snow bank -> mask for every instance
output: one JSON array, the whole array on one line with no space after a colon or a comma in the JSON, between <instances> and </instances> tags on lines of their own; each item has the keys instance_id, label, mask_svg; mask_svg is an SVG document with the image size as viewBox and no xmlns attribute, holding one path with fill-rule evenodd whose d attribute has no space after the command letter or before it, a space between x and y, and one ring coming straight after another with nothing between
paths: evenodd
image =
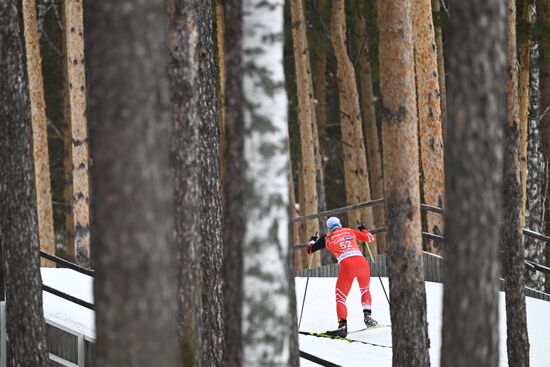
<instances>
[{"instance_id":1,"label":"snow bank","mask_svg":"<svg viewBox=\"0 0 550 367\"><path fill-rule=\"evenodd\" d=\"M391 366L393 349L389 348L300 335L300 350L343 366L356 366L368 364L379 367ZM334 293L336 278L310 278L300 330L305 331L323 332L337 327ZM550 367L550 303L527 297L527 313L530 344L530 361L532 367ZM430 355L432 367L440 366L443 285L438 283L426 282L427 306L430 339L431 343ZM371 289L373 296L373 317L382 324L390 324L389 308L378 278L372 278ZM348 331L358 330L364 327L358 286L354 284L347 300L348 310ZM349 335L350 338L391 347L391 329L387 327ZM500 366L504 367L508 365L506 351L506 327L504 293L500 291ZM306 278L296 278L297 305L299 314L304 293ZM301 358L301 366L312 366L317 365ZM389 290L387 278L382 278L385 288Z\"/></svg>"}]
</instances>

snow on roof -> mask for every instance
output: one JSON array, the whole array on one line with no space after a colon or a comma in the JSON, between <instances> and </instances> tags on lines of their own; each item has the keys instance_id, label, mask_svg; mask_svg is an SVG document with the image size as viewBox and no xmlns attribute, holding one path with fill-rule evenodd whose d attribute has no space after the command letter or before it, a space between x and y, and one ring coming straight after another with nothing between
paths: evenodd
<instances>
[{"instance_id":1,"label":"snow on roof","mask_svg":"<svg viewBox=\"0 0 550 367\"><path fill-rule=\"evenodd\" d=\"M342 366L358 366L368 364L373 366L382 367L392 365L391 327L371 330L349 335L349 338L365 341L379 346L333 340L303 335L299 336L300 350ZM322 332L337 328L336 309L334 291L336 278L310 278L300 331ZM535 367L550 367L550 302L543 301L527 297L527 316L530 347L530 366ZM438 367L440 363L443 285L438 283L426 282L428 325L431 344L430 352L431 366ZM374 277L371 280L371 290L373 298L373 318L382 324L390 325L389 307L378 279ZM348 332L360 329L364 327L358 286L355 282L347 299L348 313ZM500 337L500 366L507 367L505 307L504 293L500 292L499 321ZM302 303L306 278L296 278L296 286L298 317ZM301 358L301 366L315 366L316 364ZM382 278L385 287L389 292L388 278Z\"/></svg>"}]
</instances>

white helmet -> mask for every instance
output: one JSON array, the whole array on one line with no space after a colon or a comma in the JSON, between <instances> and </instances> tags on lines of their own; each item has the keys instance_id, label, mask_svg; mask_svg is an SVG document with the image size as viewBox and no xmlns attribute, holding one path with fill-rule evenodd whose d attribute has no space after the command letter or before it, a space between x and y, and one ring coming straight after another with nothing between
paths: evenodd
<instances>
[{"instance_id":1,"label":"white helmet","mask_svg":"<svg viewBox=\"0 0 550 367\"><path fill-rule=\"evenodd\" d=\"M336 217L330 217L327 221L327 226L330 232L331 231L332 231L339 228L343 228L342 227L340 220Z\"/></svg>"}]
</instances>

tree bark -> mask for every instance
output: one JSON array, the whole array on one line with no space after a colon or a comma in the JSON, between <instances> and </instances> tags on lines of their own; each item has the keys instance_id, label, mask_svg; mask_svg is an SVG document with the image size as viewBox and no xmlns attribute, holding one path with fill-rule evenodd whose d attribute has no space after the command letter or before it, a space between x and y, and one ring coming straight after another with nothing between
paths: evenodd
<instances>
[{"instance_id":1,"label":"tree bark","mask_svg":"<svg viewBox=\"0 0 550 367\"><path fill-rule=\"evenodd\" d=\"M355 24L355 33L357 46L360 53L358 59L358 68L360 87L360 102L363 119L363 123L366 139L367 155L370 183L372 198L377 199L384 197L383 186L383 178L381 156L381 151L379 141L373 90L369 50L369 36L367 32L367 24L360 8L357 14ZM374 218L374 226L379 227L385 225L384 210L383 206L378 206L372 209ZM386 242L385 233L382 232L376 235L377 245L377 249L379 253L385 252Z\"/></svg>"},{"instance_id":2,"label":"tree bark","mask_svg":"<svg viewBox=\"0 0 550 367\"><path fill-rule=\"evenodd\" d=\"M506 19L506 69L505 90L506 124L504 129L505 143L504 147L503 202L502 223L500 233L500 248L504 250L503 259L503 272L505 283L506 301L507 343L508 362L510 366L529 366L529 344L527 332L526 309L524 290L524 277L522 219L522 184L520 154L521 154L518 83L518 76L516 42L516 5L515 0L507 0Z\"/></svg>"},{"instance_id":3,"label":"tree bark","mask_svg":"<svg viewBox=\"0 0 550 367\"><path fill-rule=\"evenodd\" d=\"M413 20L417 98L418 113L421 171L420 179L422 203L443 208L445 183L444 174L444 151L441 119L440 98L437 53L433 23L431 0L418 0L413 2ZM444 232L444 217L438 213L424 212L426 228L428 232L440 235ZM425 250L436 254L440 253L442 244L428 239L425 243Z\"/></svg>"},{"instance_id":4,"label":"tree bark","mask_svg":"<svg viewBox=\"0 0 550 367\"><path fill-rule=\"evenodd\" d=\"M541 118L542 142L544 155L544 159L546 163L546 183L550 182L550 171L548 167L550 160L550 114L548 109L550 109L550 39L547 37L543 37L539 44L540 56L539 62L540 68L540 104ZM546 25L550 24L550 0L536 0L536 10L538 20ZM550 233L550 200L546 196L545 204L544 233ZM545 249L545 262L546 266L550 266L550 244L546 242ZM546 274L545 290L550 293L550 275Z\"/></svg>"},{"instance_id":5,"label":"tree bark","mask_svg":"<svg viewBox=\"0 0 550 367\"><path fill-rule=\"evenodd\" d=\"M202 296L201 254L202 242L200 230L201 219L199 213L201 208L200 161L200 113L198 103L199 77L198 54L199 30L197 9L192 1L178 0L169 0L167 8L168 12L168 28L167 39L169 58L168 72L171 84L172 126L171 142L172 172L174 183L175 215L175 230L176 236L175 255L177 266L176 274L178 281L178 321L179 341L183 366L202 366L203 349Z\"/></svg>"},{"instance_id":6,"label":"tree bark","mask_svg":"<svg viewBox=\"0 0 550 367\"><path fill-rule=\"evenodd\" d=\"M444 51L443 34L441 6L440 1L442 0L432 0L432 11L437 17L438 21L434 23L435 36L435 40L437 51L437 62L439 83L440 99L441 124L443 136L443 140L445 140L445 133L447 117L447 101L446 84Z\"/></svg>"},{"instance_id":7,"label":"tree bark","mask_svg":"<svg viewBox=\"0 0 550 367\"><path fill-rule=\"evenodd\" d=\"M411 1L379 0L378 7L380 74L382 102L382 118L385 206L388 229L387 234L387 247L391 304L390 309L392 328L393 366L429 366L426 302L422 258L422 244L420 214L420 207L417 114L415 99L414 57Z\"/></svg>"},{"instance_id":8,"label":"tree bark","mask_svg":"<svg viewBox=\"0 0 550 367\"><path fill-rule=\"evenodd\" d=\"M538 43L531 48L530 65L529 100L528 136L527 175L527 184L526 213L525 217L526 221L525 226L530 229L540 233L544 233L544 204L546 189L546 164L542 148L541 140L542 134L539 124L541 118L540 114L539 51ZM525 243L525 254L526 258L541 264L544 263L544 254L545 242L540 240L528 237L524 237ZM544 291L544 287L545 277L543 273L526 269L526 286L539 290Z\"/></svg>"},{"instance_id":9,"label":"tree bark","mask_svg":"<svg viewBox=\"0 0 550 367\"><path fill-rule=\"evenodd\" d=\"M340 120L342 135L343 161L347 204L352 204L370 201L371 197L369 179L361 120L361 113L359 105L359 98L354 69L347 52L346 43L346 33L345 0L336 0L332 2L331 23L331 40L337 64L337 71L340 107ZM372 208L359 210L348 212L348 226L355 226L357 221L362 223L369 228L373 228L374 222ZM377 253L376 243L369 245L374 254Z\"/></svg>"},{"instance_id":10,"label":"tree bark","mask_svg":"<svg viewBox=\"0 0 550 367\"><path fill-rule=\"evenodd\" d=\"M83 7L80 0L66 0L63 5L64 33L66 54L65 55L68 99L69 119L67 123L67 134L71 138L66 150L69 171L67 176L71 180L70 187L68 206L69 214L71 218L67 224L74 226L67 231L74 236L69 236L68 247L68 253L80 266L90 267L90 244L89 173L88 133L86 115L86 83L84 55L83 20Z\"/></svg>"},{"instance_id":11,"label":"tree bark","mask_svg":"<svg viewBox=\"0 0 550 367\"><path fill-rule=\"evenodd\" d=\"M126 0L111 1L89 1L85 10L90 25L87 40L89 75L89 100L91 148L94 164L91 170L94 196L92 202L95 276L94 297L96 304L97 341L95 357L97 366L174 366L178 365L176 284L173 277L173 192L170 185L169 156L169 138L170 116L165 52L166 42L164 23L166 9L163 0L153 0L138 3Z\"/></svg>"},{"instance_id":12,"label":"tree bark","mask_svg":"<svg viewBox=\"0 0 550 367\"><path fill-rule=\"evenodd\" d=\"M315 214L318 210L318 195L317 178L320 173L317 169L320 165L319 158L319 143L315 133L316 128L315 111L313 101L313 87L308 45L307 46L306 27L302 0L291 1L291 9L292 29L298 100L298 117L300 129L302 162L301 167L301 172L305 189L299 193L304 196L304 206L300 206L300 215ZM315 220L306 221L306 235L311 236L319 232L319 222ZM320 259L319 254L314 254L313 267L320 266Z\"/></svg>"},{"instance_id":13,"label":"tree bark","mask_svg":"<svg viewBox=\"0 0 550 367\"><path fill-rule=\"evenodd\" d=\"M290 360L290 348L294 349L293 357L297 357L297 344L289 345L290 336L296 333L292 320L296 318L296 308L290 309L292 295L290 284L294 279L287 276L287 261L290 248L288 228L288 177L283 173L288 171L288 153L287 98L284 86L283 53L283 39L271 36L283 32L284 0L245 0L243 5L243 61L244 69L243 88L245 100L249 102L245 110L245 157L247 164L248 189L246 194L247 224L245 245L244 312L243 335L246 335L244 351L244 364L249 366L286 365L299 365L298 357ZM267 260L270 266L265 266Z\"/></svg>"},{"instance_id":14,"label":"tree bark","mask_svg":"<svg viewBox=\"0 0 550 367\"><path fill-rule=\"evenodd\" d=\"M31 106L27 78L24 71L24 52L22 44L17 1L0 1L0 90L0 177L0 207L2 211L0 215L0 245L7 303L6 307L6 331L9 338L9 348L7 362L9 366L49 366L48 351L45 326L43 315L39 249L39 230L37 210L37 199L34 182L35 178L33 170L33 137L31 115Z\"/></svg>"},{"instance_id":15,"label":"tree bark","mask_svg":"<svg viewBox=\"0 0 550 367\"><path fill-rule=\"evenodd\" d=\"M36 193L40 246L41 250L51 254L55 254L55 247L51 187L51 183L47 135L46 108L44 94L40 49L36 11L36 5L34 0L23 0L22 5L23 19L28 85L31 107L33 142L32 142ZM53 267L54 263L41 259L41 266Z\"/></svg>"},{"instance_id":16,"label":"tree bark","mask_svg":"<svg viewBox=\"0 0 550 367\"><path fill-rule=\"evenodd\" d=\"M504 3L498 0L465 0L453 5L453 13L449 27L448 52L448 119L445 156L446 186L446 257L454 260L446 263L443 305L443 329L441 359L441 366L498 366L498 299L499 277L498 244L502 205L501 197L503 160L504 83L505 40Z\"/></svg>"},{"instance_id":17,"label":"tree bark","mask_svg":"<svg viewBox=\"0 0 550 367\"><path fill-rule=\"evenodd\" d=\"M521 184L521 209L520 218L522 229L525 225L526 221L527 180L527 165L528 143L529 95L530 65L530 59L531 43L528 36L519 43L519 74L518 78L519 108L519 156ZM522 0L520 3L522 10L521 19L524 24L529 25L532 23L533 4L531 0Z\"/></svg>"},{"instance_id":18,"label":"tree bark","mask_svg":"<svg viewBox=\"0 0 550 367\"><path fill-rule=\"evenodd\" d=\"M219 140L220 179L221 187L223 186L225 139L225 100L226 82L225 59L225 49L224 45L225 33L225 24L223 6L222 0L216 0L215 6L216 24L216 35L217 57L218 75L217 112L218 118Z\"/></svg>"},{"instance_id":19,"label":"tree bark","mask_svg":"<svg viewBox=\"0 0 550 367\"><path fill-rule=\"evenodd\" d=\"M244 192L245 183L244 178L245 167L244 156L244 127L242 109L243 102L242 79L242 0L224 0L225 30L226 93L225 100L225 124L226 134L224 158L226 162L224 166L224 219L223 223L224 231L224 258L223 269L224 317L225 355L223 365L230 367L243 365L242 354L242 300L243 258L242 245L245 231Z\"/></svg>"},{"instance_id":20,"label":"tree bark","mask_svg":"<svg viewBox=\"0 0 550 367\"><path fill-rule=\"evenodd\" d=\"M203 336L204 346L202 361L205 366L223 364L225 350L223 317L224 319L223 285L224 277L222 273L223 263L223 257L222 204L220 186L219 159L219 135L216 108L216 80L218 73L216 67L212 8L210 2L200 1L197 5L199 24L199 104L201 120L200 132L201 178L201 235L203 240L201 265L202 271L202 289L205 290L202 295L203 307Z\"/></svg>"}]
</instances>

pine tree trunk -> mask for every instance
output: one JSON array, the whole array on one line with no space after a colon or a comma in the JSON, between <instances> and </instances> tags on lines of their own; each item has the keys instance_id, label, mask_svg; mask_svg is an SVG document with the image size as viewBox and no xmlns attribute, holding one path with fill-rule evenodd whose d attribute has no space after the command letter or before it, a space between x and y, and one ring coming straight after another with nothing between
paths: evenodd
<instances>
[{"instance_id":1,"label":"pine tree trunk","mask_svg":"<svg viewBox=\"0 0 550 367\"><path fill-rule=\"evenodd\" d=\"M219 135L216 108L216 80L218 73L216 67L212 8L210 2L197 2L199 33L199 104L201 120L200 132L201 178L201 227L202 245L201 254L202 282L203 320L203 338L204 344L202 361L205 366L223 364L225 352L223 314L224 314L223 287L224 276L222 275L224 246L222 226L222 204L220 186L219 159Z\"/></svg>"},{"instance_id":2,"label":"pine tree trunk","mask_svg":"<svg viewBox=\"0 0 550 367\"><path fill-rule=\"evenodd\" d=\"M337 71L340 107L340 120L342 135L343 159L345 187L347 204L354 204L371 200L369 179L361 120L361 113L359 105L359 98L354 69L347 52L346 41L345 0L336 0L332 2L331 23L331 40L337 64ZM374 223L372 209L367 207L366 209L352 211L348 213L348 226L356 226L357 220L369 228L373 228ZM370 245L374 254L378 251L374 243Z\"/></svg>"},{"instance_id":3,"label":"pine tree trunk","mask_svg":"<svg viewBox=\"0 0 550 367\"><path fill-rule=\"evenodd\" d=\"M448 119L445 156L446 186L446 257L454 260L446 263L443 304L443 320L441 366L498 366L499 351L498 312L499 267L498 244L502 205L502 183L504 100L504 59L505 42L504 3L499 0L464 0L453 4L453 13L449 27L448 52Z\"/></svg>"},{"instance_id":4,"label":"pine tree trunk","mask_svg":"<svg viewBox=\"0 0 550 367\"><path fill-rule=\"evenodd\" d=\"M530 64L530 55L531 45L530 41L527 37L519 43L519 73L518 77L519 105L519 156L521 184L521 206L520 221L522 229L525 225L526 221L527 180L527 165L528 143L529 96ZM520 3L522 10L521 19L524 24L529 25L532 23L532 14L533 12L531 0L522 0Z\"/></svg>"},{"instance_id":5,"label":"pine tree trunk","mask_svg":"<svg viewBox=\"0 0 550 367\"><path fill-rule=\"evenodd\" d=\"M318 169L320 162L315 160L319 158L319 142L315 138L316 123L315 118L315 110L313 102L313 89L310 60L306 34L306 26L302 0L291 1L291 11L293 42L298 100L298 116L300 131L302 162L301 160L301 172L304 188L299 194L304 195L304 206L300 206L300 215L315 214L318 210L318 192L317 179L320 173ZM306 236L311 236L319 232L319 222L315 220L306 221ZM314 253L313 267L320 266L320 256Z\"/></svg>"},{"instance_id":6,"label":"pine tree trunk","mask_svg":"<svg viewBox=\"0 0 550 367\"><path fill-rule=\"evenodd\" d=\"M292 161L289 148L288 166L289 188L289 211L291 222L290 221L291 244L295 245L300 243L299 224L291 220L298 215L296 208L296 195L294 182L292 172ZM303 250L299 248L293 248L293 263L295 271L302 270L302 261ZM288 142L288 146L290 147L290 142Z\"/></svg>"},{"instance_id":7,"label":"pine tree trunk","mask_svg":"<svg viewBox=\"0 0 550 367\"><path fill-rule=\"evenodd\" d=\"M380 74L382 102L382 116L385 210L388 228L387 235L387 247L391 304L390 309L392 328L393 366L429 366L426 303L422 258L422 246L420 208L417 114L415 96L412 14L411 1L379 0L378 7Z\"/></svg>"},{"instance_id":8,"label":"pine tree trunk","mask_svg":"<svg viewBox=\"0 0 550 367\"><path fill-rule=\"evenodd\" d=\"M503 204L502 223L500 233L500 248L504 250L503 259L503 273L505 282L506 302L507 337L507 349L509 366L529 366L529 344L527 331L526 308L524 290L524 276L522 220L522 184L520 154L520 130L517 57L516 46L516 5L515 0L507 0L506 23L506 68L505 91L506 125L504 131L505 139L504 143Z\"/></svg>"},{"instance_id":9,"label":"pine tree trunk","mask_svg":"<svg viewBox=\"0 0 550 367\"><path fill-rule=\"evenodd\" d=\"M169 131L170 123L168 83L166 72L165 2L158 0L141 2L119 1L88 1L85 10L89 27L87 43L89 74L89 104L91 149L94 164L91 168L91 179L94 186L93 211L94 264L96 269L94 296L96 307L97 340L95 366L178 366L176 283L173 278L173 192L170 185L169 154Z\"/></svg>"},{"instance_id":10,"label":"pine tree trunk","mask_svg":"<svg viewBox=\"0 0 550 367\"><path fill-rule=\"evenodd\" d=\"M69 214L71 218L67 224L74 226L67 231L74 235L70 237L68 252L69 256L73 258L77 264L89 268L90 260L89 179L88 165L89 161L88 142L88 133L86 117L86 81L84 57L83 18L83 10L82 3L78 0L66 0L63 9L65 48L66 52L65 56L66 68L69 119L67 121L67 137L70 137L70 144L67 144L68 165L69 171L67 176L71 182L68 186L70 189L68 205Z\"/></svg>"},{"instance_id":11,"label":"pine tree trunk","mask_svg":"<svg viewBox=\"0 0 550 367\"><path fill-rule=\"evenodd\" d=\"M379 199L384 197L383 188L383 178L381 158L381 151L379 141L373 90L368 39L366 19L359 10L356 17L355 28L357 46L360 52L358 60L358 68L360 87L360 101L363 119L363 123L366 139L367 154L371 192L374 199ZM374 218L374 226L380 227L385 225L384 210L383 206L378 206L372 209ZM378 246L377 250L381 253L385 252L386 242L385 233L381 232L376 237Z\"/></svg>"},{"instance_id":12,"label":"pine tree trunk","mask_svg":"<svg viewBox=\"0 0 550 367\"><path fill-rule=\"evenodd\" d=\"M432 11L436 16L438 21L434 24L435 36L435 40L437 51L437 62L439 83L440 99L441 124L442 128L441 128L444 140L445 140L445 130L447 118L447 104L446 81L445 70L444 47L443 38L442 17L440 0L432 0Z\"/></svg>"},{"instance_id":13,"label":"pine tree trunk","mask_svg":"<svg viewBox=\"0 0 550 367\"><path fill-rule=\"evenodd\" d=\"M242 7L241 0L223 0L225 23L225 46L226 84L225 107L225 136L224 171L224 217L223 221L224 233L224 268L223 273L224 317L225 355L223 366L234 367L243 365L242 354L242 306L243 290L242 286L243 272L243 256L242 247L245 232L244 189L245 185L244 174L245 165L244 158L244 128L242 108L243 103L242 78Z\"/></svg>"},{"instance_id":14,"label":"pine tree trunk","mask_svg":"<svg viewBox=\"0 0 550 367\"><path fill-rule=\"evenodd\" d=\"M39 249L39 230L37 210L37 196L35 191L33 166L31 104L26 76L23 68L24 62L24 52L22 44L17 1L0 1L0 83L0 155L0 231L0 245L7 303L6 304L6 331L9 338L9 349L7 362L9 366L30 366L45 367L49 365L46 331L43 315Z\"/></svg>"},{"instance_id":15,"label":"pine tree trunk","mask_svg":"<svg viewBox=\"0 0 550 367\"><path fill-rule=\"evenodd\" d=\"M36 11L36 5L34 0L23 0L22 5L25 46L25 51L27 64L28 85L31 107L33 142L33 156L36 191L36 200L38 219L40 246L41 250L51 254L55 254L55 242L54 235L50 169L47 136L46 107L45 103L42 72L42 68ZM53 263L41 259L41 266L54 267Z\"/></svg>"},{"instance_id":16,"label":"pine tree trunk","mask_svg":"<svg viewBox=\"0 0 550 367\"><path fill-rule=\"evenodd\" d=\"M539 61L540 69L540 104L541 118L542 142L544 155L544 159L546 163L546 183L550 182L550 171L548 167L550 160L550 68L550 39L547 37L543 37L539 44L540 57ZM550 24L550 0L536 0L536 8L538 21ZM550 233L550 200L546 194L544 216L544 233ZM550 266L550 243L546 243L545 248L545 262L546 266ZM546 274L545 290L550 293L550 275Z\"/></svg>"},{"instance_id":17,"label":"pine tree trunk","mask_svg":"<svg viewBox=\"0 0 550 367\"><path fill-rule=\"evenodd\" d=\"M296 295L290 293L290 284L286 269L290 246L288 228L288 177L280 172L288 172L288 160L287 145L288 137L287 114L287 98L284 86L283 53L283 39L270 37L283 32L284 0L245 0L243 6L243 46L243 64L245 68L243 87L245 100L249 102L245 111L245 159L247 163L247 175L251 180L246 194L247 220L246 238L244 248L245 256L243 335L246 335L244 351L244 364L249 366L286 365L299 365L298 359L289 360L290 348L297 349L297 345L289 345L290 335L296 333L291 321L296 318L296 308L290 309L290 298ZM264 75L257 74L257 70L264 70ZM266 259L270 265L265 267Z\"/></svg>"},{"instance_id":18,"label":"pine tree trunk","mask_svg":"<svg viewBox=\"0 0 550 367\"><path fill-rule=\"evenodd\" d=\"M216 0L215 6L216 22L216 38L217 54L218 76L217 110L218 118L219 140L220 177L221 187L223 187L225 139L225 92L226 88L225 53L224 41L225 37L225 24L222 0Z\"/></svg>"},{"instance_id":19,"label":"pine tree trunk","mask_svg":"<svg viewBox=\"0 0 550 367\"><path fill-rule=\"evenodd\" d=\"M173 162L172 173L174 180L175 218L176 246L175 245L176 271L178 282L178 319L179 341L183 366L202 366L203 347L202 296L201 254L202 242L200 230L201 219L198 214L201 208L200 161L200 113L198 103L198 93L194 92L199 90L198 57L199 20L196 8L192 1L178 0L168 0L168 27L167 40L170 59L168 71L171 85L172 118L171 153Z\"/></svg>"},{"instance_id":20,"label":"pine tree trunk","mask_svg":"<svg viewBox=\"0 0 550 367\"><path fill-rule=\"evenodd\" d=\"M431 4L431 0L415 0L413 4L413 20L417 97L421 170L420 180L422 203L443 208L445 183L444 174L444 160L439 87L437 52L433 23ZM428 212L424 213L425 219L425 224L428 232L439 235L444 232L444 217L437 213ZM426 250L433 253L440 253L442 244L429 240L425 242Z\"/></svg>"}]
</instances>

